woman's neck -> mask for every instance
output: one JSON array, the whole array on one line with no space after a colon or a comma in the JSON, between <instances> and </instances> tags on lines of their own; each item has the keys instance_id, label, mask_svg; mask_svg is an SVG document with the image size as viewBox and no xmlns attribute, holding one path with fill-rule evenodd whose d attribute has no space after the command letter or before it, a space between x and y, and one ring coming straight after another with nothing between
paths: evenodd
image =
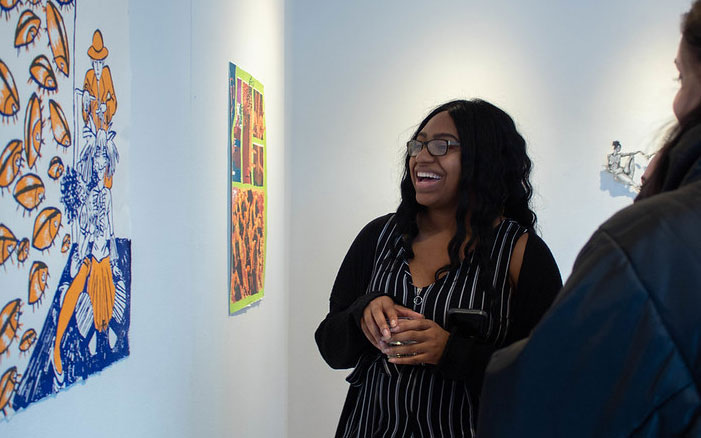
<instances>
[{"instance_id":1,"label":"woman's neck","mask_svg":"<svg viewBox=\"0 0 701 438\"><path fill-rule=\"evenodd\" d=\"M456 223L455 210L444 210L430 209L419 214L417 218L417 224L420 234L433 234L443 232L449 232L452 236L456 229Z\"/></svg>"}]
</instances>

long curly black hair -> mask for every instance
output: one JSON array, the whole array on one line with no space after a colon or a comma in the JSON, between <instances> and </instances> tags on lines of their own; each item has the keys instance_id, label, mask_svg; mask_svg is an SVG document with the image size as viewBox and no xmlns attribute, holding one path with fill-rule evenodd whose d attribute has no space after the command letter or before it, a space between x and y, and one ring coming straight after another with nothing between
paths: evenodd
<instances>
[{"instance_id":1,"label":"long curly black hair","mask_svg":"<svg viewBox=\"0 0 701 438\"><path fill-rule=\"evenodd\" d=\"M662 192L669 188L674 188L667 179L669 173L671 152L677 145L685 133L691 129L701 124L701 104L691 111L674 126L667 135L666 141L658 152L659 159L649 178L643 184L640 192L636 199L638 201ZM691 61L697 69L701 70L701 0L695 0L689 11L682 16L681 27L682 43L692 57Z\"/></svg>"},{"instance_id":2,"label":"long curly black hair","mask_svg":"<svg viewBox=\"0 0 701 438\"><path fill-rule=\"evenodd\" d=\"M526 152L526 142L518 132L511 117L499 108L483 100L469 100L454 100L441 105L430 112L420 124L413 135L413 140L422 131L430 119L442 112L448 112L455 124L461 145L461 172L459 180L459 196L456 212L456 231L449 244L448 251L451 262L434 273L436 280L446 271L458 266L474 246L482 273L492 273L494 269L489 262L491 249L494 239L494 223L501 216L513 219L532 231L538 218L530 206L533 190L529 180L532 164ZM396 215L399 228L402 234L401 244L407 253L409 258L413 258L412 244L418 233L417 217L426 209L416 201L416 192L412 182L407 153L401 185L401 200ZM460 249L469 235L469 239L464 247L464 254L460 254ZM469 213L469 225L467 219Z\"/></svg>"}]
</instances>

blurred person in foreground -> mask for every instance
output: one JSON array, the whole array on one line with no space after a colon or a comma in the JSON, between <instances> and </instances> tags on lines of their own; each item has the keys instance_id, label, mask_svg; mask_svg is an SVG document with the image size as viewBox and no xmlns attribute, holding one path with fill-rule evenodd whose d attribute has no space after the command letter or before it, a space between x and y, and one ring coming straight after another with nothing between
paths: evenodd
<instances>
[{"instance_id":1,"label":"blurred person in foreground","mask_svg":"<svg viewBox=\"0 0 701 438\"><path fill-rule=\"evenodd\" d=\"M678 123L646 173L642 189L634 204L614 215L596 231L577 257L572 273L552 307L529 337L495 353L487 368L482 394L478 433L480 437L550 436L567 437L642 437L701 436L701 159L701 1L697 0L682 18L682 37L675 61L679 74L680 88L672 104Z\"/></svg>"}]
</instances>

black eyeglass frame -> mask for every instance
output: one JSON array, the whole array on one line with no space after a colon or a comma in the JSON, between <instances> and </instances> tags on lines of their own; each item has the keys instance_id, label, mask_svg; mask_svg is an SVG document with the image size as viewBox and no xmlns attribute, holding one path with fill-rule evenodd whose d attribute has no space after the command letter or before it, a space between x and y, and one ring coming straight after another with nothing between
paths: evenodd
<instances>
[{"instance_id":1,"label":"black eyeglass frame","mask_svg":"<svg viewBox=\"0 0 701 438\"><path fill-rule=\"evenodd\" d=\"M460 146L459 142L453 140L441 139L435 139L424 142L416 139L412 139L407 142L407 152L410 157L416 157L425 146L431 156L441 156L446 155L451 146Z\"/></svg>"}]
</instances>

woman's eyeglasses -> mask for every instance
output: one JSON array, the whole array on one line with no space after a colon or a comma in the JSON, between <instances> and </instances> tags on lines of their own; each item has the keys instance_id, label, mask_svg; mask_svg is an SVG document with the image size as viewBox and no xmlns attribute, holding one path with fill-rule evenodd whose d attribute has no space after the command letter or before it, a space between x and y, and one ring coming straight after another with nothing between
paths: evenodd
<instances>
[{"instance_id":1,"label":"woman's eyeglasses","mask_svg":"<svg viewBox=\"0 0 701 438\"><path fill-rule=\"evenodd\" d=\"M450 147L460 146L459 142L451 140L440 139L436 139L425 142L413 139L407 142L407 151L409 156L413 157L417 156L425 145L430 155L435 156L440 156L445 155Z\"/></svg>"}]
</instances>

